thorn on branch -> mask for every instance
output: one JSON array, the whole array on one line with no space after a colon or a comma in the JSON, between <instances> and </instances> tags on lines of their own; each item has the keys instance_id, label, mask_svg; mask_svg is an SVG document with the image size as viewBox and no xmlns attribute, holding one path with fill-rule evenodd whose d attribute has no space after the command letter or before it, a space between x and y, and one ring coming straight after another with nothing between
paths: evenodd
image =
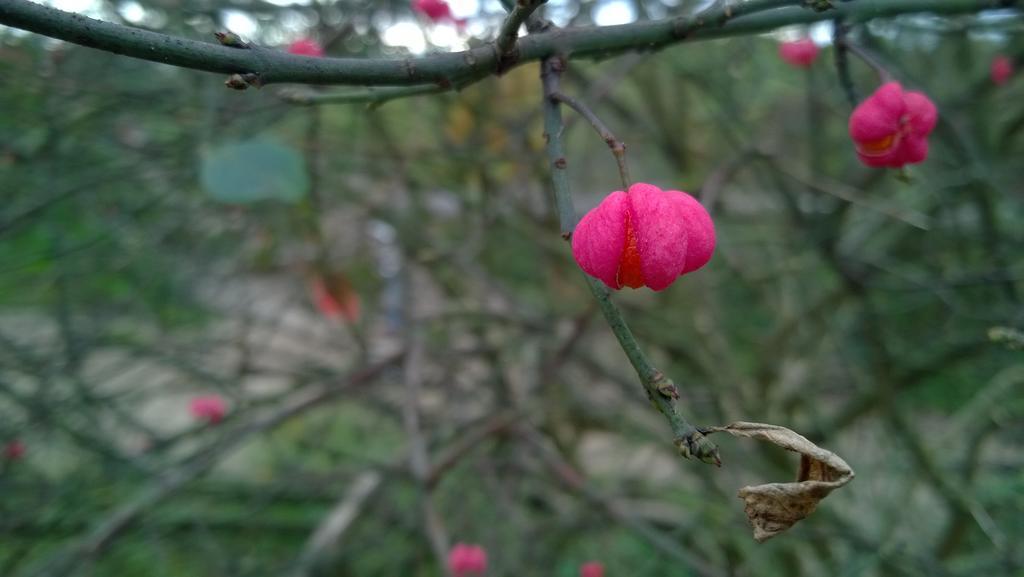
<instances>
[{"instance_id":1,"label":"thorn on branch","mask_svg":"<svg viewBox=\"0 0 1024 577\"><path fill-rule=\"evenodd\" d=\"M226 79L224 83L226 87L236 90L246 90L249 85L243 78L242 74L232 74Z\"/></svg>"},{"instance_id":2,"label":"thorn on branch","mask_svg":"<svg viewBox=\"0 0 1024 577\"><path fill-rule=\"evenodd\" d=\"M231 75L226 79L224 84L229 88L236 90L245 90L250 86L258 89L263 86L262 77L257 73L246 73L240 74L236 73Z\"/></svg>"},{"instance_id":3,"label":"thorn on branch","mask_svg":"<svg viewBox=\"0 0 1024 577\"><path fill-rule=\"evenodd\" d=\"M249 49L250 45L242 40L240 36L230 31L224 32L213 32L220 44L230 47L244 49Z\"/></svg>"},{"instance_id":4,"label":"thorn on branch","mask_svg":"<svg viewBox=\"0 0 1024 577\"><path fill-rule=\"evenodd\" d=\"M674 400L679 400L679 395L678 390L672 380L668 378L662 373L659 370L652 378L652 384L656 389L660 395L666 398Z\"/></svg>"},{"instance_id":5,"label":"thorn on branch","mask_svg":"<svg viewBox=\"0 0 1024 577\"><path fill-rule=\"evenodd\" d=\"M691 434L685 437L676 438L674 442L681 456L688 459L694 457L702 462L720 467L722 464L718 447L712 442L701 432L694 430Z\"/></svg>"},{"instance_id":6,"label":"thorn on branch","mask_svg":"<svg viewBox=\"0 0 1024 577\"><path fill-rule=\"evenodd\" d=\"M832 2L832 0L804 0L804 6L809 8L816 12L823 12L832 9L835 7Z\"/></svg>"},{"instance_id":7,"label":"thorn on branch","mask_svg":"<svg viewBox=\"0 0 1024 577\"><path fill-rule=\"evenodd\" d=\"M241 78L249 85L253 87L258 89L263 86L262 76L257 73L246 73L241 75Z\"/></svg>"}]
</instances>

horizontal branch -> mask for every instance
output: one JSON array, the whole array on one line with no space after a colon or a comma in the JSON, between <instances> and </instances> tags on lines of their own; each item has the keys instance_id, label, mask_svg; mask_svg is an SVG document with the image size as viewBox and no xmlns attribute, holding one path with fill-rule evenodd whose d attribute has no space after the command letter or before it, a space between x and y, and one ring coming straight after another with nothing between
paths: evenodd
<instances>
[{"instance_id":1,"label":"horizontal branch","mask_svg":"<svg viewBox=\"0 0 1024 577\"><path fill-rule=\"evenodd\" d=\"M1016 7L1020 0L863 0L837 4L835 9L819 12L801 7L803 0L751 0L741 3L725 2L698 15L604 27L576 27L532 34L518 40L514 61L503 61L494 43L461 52L437 54L414 58L314 58L259 47L239 48L181 38L98 20L37 4L28 0L0 0L0 24L118 54L186 68L226 74L258 74L261 84L286 83L382 86L393 85L435 84L446 86L480 78L514 66L559 54L571 57L605 57L632 50L653 50L682 42L761 33L792 24L801 24L843 17L848 23L912 13L963 14L998 8Z\"/></svg>"},{"instance_id":2,"label":"horizontal branch","mask_svg":"<svg viewBox=\"0 0 1024 577\"><path fill-rule=\"evenodd\" d=\"M387 86L374 88L352 89L346 89L342 92L314 92L315 89L297 89L303 92L289 92L281 94L282 99L293 104L304 105L339 104L368 103L375 105L380 105L392 100L422 95L446 92L455 88L432 85L415 85L411 86Z\"/></svg>"}]
</instances>

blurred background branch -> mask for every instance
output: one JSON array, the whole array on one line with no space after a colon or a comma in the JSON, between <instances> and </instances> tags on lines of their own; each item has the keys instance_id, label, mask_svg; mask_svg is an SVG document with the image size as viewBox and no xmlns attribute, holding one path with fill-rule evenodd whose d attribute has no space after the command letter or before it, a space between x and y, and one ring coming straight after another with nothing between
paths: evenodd
<instances>
[{"instance_id":1,"label":"blurred background branch","mask_svg":"<svg viewBox=\"0 0 1024 577\"><path fill-rule=\"evenodd\" d=\"M154 64L0 26L0 405L0 575L141 575L444 575L448 544L481 544L488 553L488 576L574 576L587 560L600 560L610 576L1018 575L1022 570L1022 348L1024 85L1017 74L997 85L990 70L997 55L1021 62L1024 17L1007 3L966 0L855 0L818 13L799 2L547 1L515 28L514 63L561 62L559 93L572 96L629 148L630 178L694 193L714 214L720 244L710 265L661 292L617 291L611 318L626 319L646 362L631 365L564 243L580 214L623 183L616 158L586 120L547 98L535 66L499 67L495 41L513 27L499 2L451 2L452 20L435 22L405 2L299 2L155 0L26 3L0 2L3 21L68 7L111 24L107 48L120 48L130 30L134 54L160 62L168 54L226 76L265 60L286 78L356 84L335 92L315 86L228 91L221 76ZM679 459L664 422L637 387L637 374L657 394L654 367L678 381L678 410L699 425L746 419L784 423L848 459L858 478L784 536L760 546L753 543L735 490L746 483L790 479L798 464L784 452L718 438L727 467L699 467ZM845 48L833 24L907 87L928 92L941 110L928 161L910 170L910 183L858 164L848 133L850 105L878 87L878 75ZM810 36L823 52L810 69L793 69L778 58L778 42ZM317 40L329 59L289 55L286 46L299 39ZM254 48L213 45L213 32L233 30ZM196 415L189 407L197 398L218 400Z\"/></svg>"}]
</instances>

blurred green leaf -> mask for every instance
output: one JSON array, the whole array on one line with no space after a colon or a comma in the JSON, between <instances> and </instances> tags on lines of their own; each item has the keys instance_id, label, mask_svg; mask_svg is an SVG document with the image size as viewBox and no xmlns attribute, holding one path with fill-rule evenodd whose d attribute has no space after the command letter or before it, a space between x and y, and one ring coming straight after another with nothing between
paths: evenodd
<instances>
[{"instance_id":1,"label":"blurred green leaf","mask_svg":"<svg viewBox=\"0 0 1024 577\"><path fill-rule=\"evenodd\" d=\"M258 137L250 140L228 144L204 153L201 160L200 179L203 189L215 200L226 203L249 203L265 200L278 200L293 203L302 198L308 190L309 182L301 154L294 149L267 138Z\"/></svg>"}]
</instances>

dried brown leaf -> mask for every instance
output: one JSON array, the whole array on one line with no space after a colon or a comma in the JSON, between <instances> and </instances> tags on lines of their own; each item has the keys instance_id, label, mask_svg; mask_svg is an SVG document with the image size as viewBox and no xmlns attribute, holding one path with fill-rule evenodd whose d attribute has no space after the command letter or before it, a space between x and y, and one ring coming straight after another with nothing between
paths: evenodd
<instances>
[{"instance_id":1,"label":"dried brown leaf","mask_svg":"<svg viewBox=\"0 0 1024 577\"><path fill-rule=\"evenodd\" d=\"M707 432L726 432L734 436L766 441L801 455L800 468L795 482L766 484L742 487L737 495L745 501L745 511L752 525L755 541L762 542L788 529L814 511L820 501L834 490L844 485L854 477L854 472L845 461L833 453L817 446L804 437L789 429L777 425L743 422L736 422L726 426L710 428Z\"/></svg>"}]
</instances>

